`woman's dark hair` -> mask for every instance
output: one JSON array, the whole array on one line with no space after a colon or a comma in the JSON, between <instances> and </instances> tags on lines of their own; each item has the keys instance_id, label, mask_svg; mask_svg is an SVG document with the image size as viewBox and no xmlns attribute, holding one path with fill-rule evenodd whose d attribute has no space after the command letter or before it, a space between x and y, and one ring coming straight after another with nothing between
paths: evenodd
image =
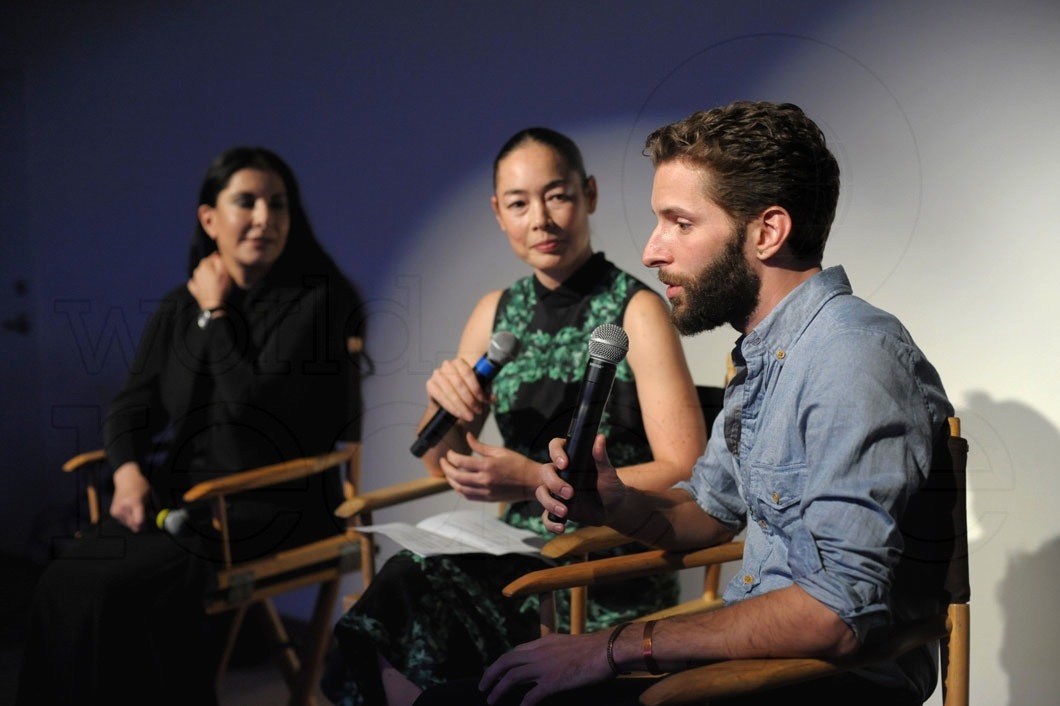
<instances>
[{"instance_id":1,"label":"woman's dark hair","mask_svg":"<svg viewBox=\"0 0 1060 706\"><path fill-rule=\"evenodd\" d=\"M283 251L268 273L267 280L278 283L301 285L305 275L324 276L336 283L341 282L351 290L355 300L357 321L353 323L354 334L364 339L365 315L363 301L358 290L339 268L319 243L311 226L303 204L297 180L288 164L270 149L253 146L238 146L226 150L216 157L209 166L201 184L198 205L216 206L218 196L227 186L232 176L241 169L255 169L274 173L281 178L285 185L290 225L287 241ZM197 220L189 251L188 272L189 278L201 259L216 251L216 244ZM373 363L363 352L361 356L370 372Z\"/></svg>"},{"instance_id":2,"label":"woman's dark hair","mask_svg":"<svg viewBox=\"0 0 1060 706\"><path fill-rule=\"evenodd\" d=\"M290 227L287 242L283 251L270 272L270 278L287 280L305 274L332 274L340 272L331 257L321 247L313 231L304 208L298 183L291 168L276 153L261 147L239 146L228 149L216 157L208 168L201 184L198 205L216 206L219 193L224 190L235 173L244 169L255 169L274 173L282 179L286 188ZM197 219L189 254L188 271L189 278L201 259L217 250L215 241L208 236Z\"/></svg>"},{"instance_id":3,"label":"woman's dark hair","mask_svg":"<svg viewBox=\"0 0 1060 706\"><path fill-rule=\"evenodd\" d=\"M828 148L823 132L799 107L792 104L738 101L726 106L694 113L685 119L655 130L646 140L645 152L655 166L673 160L686 161L711 175L707 196L729 214L738 226L744 226L769 206L778 205L789 211L794 225L787 243L795 256L805 262L820 265L837 205L840 182L838 162Z\"/></svg>"},{"instance_id":4,"label":"woman's dark hair","mask_svg":"<svg viewBox=\"0 0 1060 706\"><path fill-rule=\"evenodd\" d=\"M514 150L527 142L533 141L550 147L563 157L569 168L576 171L581 178L583 185L588 181L588 177L581 152L573 140L563 134L551 129L542 127L530 127L520 131L507 140L496 156L493 163L493 183L495 189L499 163Z\"/></svg>"}]
</instances>

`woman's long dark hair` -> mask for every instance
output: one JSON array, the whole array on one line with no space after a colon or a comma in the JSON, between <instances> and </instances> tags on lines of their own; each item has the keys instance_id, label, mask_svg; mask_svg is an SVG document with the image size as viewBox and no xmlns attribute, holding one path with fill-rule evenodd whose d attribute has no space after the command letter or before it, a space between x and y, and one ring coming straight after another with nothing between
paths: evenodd
<instances>
[{"instance_id":1,"label":"woman's long dark hair","mask_svg":"<svg viewBox=\"0 0 1060 706\"><path fill-rule=\"evenodd\" d=\"M298 183L293 172L286 162L271 150L254 146L238 146L226 150L216 157L208 168L201 184L198 205L216 206L219 193L227 187L232 175L243 169L255 169L274 173L280 177L285 185L290 225L287 241L283 251L266 276L269 282L300 286L305 275L326 276L330 281L344 283L352 292L356 302L357 316L353 333L363 339L365 332L365 317L363 299L355 286L338 267L316 238L304 208ZM191 240L188 263L189 279L200 261L218 249L197 219L195 229ZM360 356L367 373L373 368L370 360L363 351Z\"/></svg>"}]
</instances>

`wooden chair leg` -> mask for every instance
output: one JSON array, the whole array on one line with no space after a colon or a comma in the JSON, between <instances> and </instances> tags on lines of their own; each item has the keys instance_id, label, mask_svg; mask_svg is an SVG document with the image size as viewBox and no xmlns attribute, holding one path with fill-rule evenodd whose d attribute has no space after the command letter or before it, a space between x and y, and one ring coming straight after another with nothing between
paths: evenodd
<instances>
[{"instance_id":1,"label":"wooden chair leg","mask_svg":"<svg viewBox=\"0 0 1060 706\"><path fill-rule=\"evenodd\" d=\"M318 593L304 645L302 659L302 666L292 693L291 706L308 706L314 703L312 695L320 676L330 640L333 611L339 596L341 580L335 579L321 584Z\"/></svg>"},{"instance_id":2,"label":"wooden chair leg","mask_svg":"<svg viewBox=\"0 0 1060 706\"><path fill-rule=\"evenodd\" d=\"M278 665L289 689L292 693L296 691L302 667L302 662L290 639L281 617L271 599L266 599L257 604L261 606L264 616L276 642L282 646L277 658Z\"/></svg>"},{"instance_id":3,"label":"wooden chair leg","mask_svg":"<svg viewBox=\"0 0 1060 706\"><path fill-rule=\"evenodd\" d=\"M706 568L704 576L704 600L710 601L718 598L718 591L720 580L721 564L713 564Z\"/></svg>"},{"instance_id":4,"label":"wooden chair leg","mask_svg":"<svg viewBox=\"0 0 1060 706\"><path fill-rule=\"evenodd\" d=\"M557 612L554 592L548 591L540 595L540 612L541 634L543 635L552 633L556 631L557 619Z\"/></svg>"},{"instance_id":5,"label":"wooden chair leg","mask_svg":"<svg viewBox=\"0 0 1060 706\"><path fill-rule=\"evenodd\" d=\"M580 634L585 632L587 617L587 599L588 589L584 586L579 586L570 589L570 634Z\"/></svg>"},{"instance_id":6,"label":"wooden chair leg","mask_svg":"<svg viewBox=\"0 0 1060 706\"><path fill-rule=\"evenodd\" d=\"M232 614L231 620L223 649L215 675L215 687L220 690L241 628L247 611L248 606L244 605L235 610Z\"/></svg>"},{"instance_id":7,"label":"wooden chair leg","mask_svg":"<svg viewBox=\"0 0 1060 706\"><path fill-rule=\"evenodd\" d=\"M943 685L944 706L966 706L969 702L970 656L970 647L966 637L970 632L970 606L966 604L950 605L948 618L951 623L950 638L942 642L941 664L944 678Z\"/></svg>"}]
</instances>

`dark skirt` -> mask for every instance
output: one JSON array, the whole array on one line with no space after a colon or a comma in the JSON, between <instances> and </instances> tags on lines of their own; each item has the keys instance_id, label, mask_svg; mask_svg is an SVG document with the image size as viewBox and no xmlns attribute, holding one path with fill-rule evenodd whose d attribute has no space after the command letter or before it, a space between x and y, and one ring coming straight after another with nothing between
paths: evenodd
<instances>
[{"instance_id":1,"label":"dark skirt","mask_svg":"<svg viewBox=\"0 0 1060 706\"><path fill-rule=\"evenodd\" d=\"M549 566L544 559L528 555L507 555L500 557L484 554L449 555L424 558L403 550L388 560L358 602L339 621L334 630L340 649L329 661L322 684L323 691L336 705L351 706L385 703L375 655L380 655L422 690L461 678L478 678L490 663L517 645L540 637L539 600L535 597L512 599L503 596L502 588L523 574ZM679 588L673 575L647 579L613 584L590 593L588 628L594 629L675 604ZM566 630L565 618L570 595L558 591L557 608L561 630Z\"/></svg>"},{"instance_id":2,"label":"dark skirt","mask_svg":"<svg viewBox=\"0 0 1060 706\"><path fill-rule=\"evenodd\" d=\"M215 580L215 568L221 563L220 544L210 522L208 507L194 511L184 534L176 537L152 527L135 534L109 516L68 545L44 570L35 589L30 610L17 699L18 706L46 706L52 704L106 704L215 705L214 677L229 616L208 617L204 612L203 593ZM332 524L306 521L290 522L289 514L263 502L236 503L229 511L234 561L251 559L335 532Z\"/></svg>"},{"instance_id":3,"label":"dark skirt","mask_svg":"<svg viewBox=\"0 0 1060 706\"><path fill-rule=\"evenodd\" d=\"M208 575L186 550L168 534L155 530L135 535L110 518L93 534L74 541L64 554L46 566L35 591L31 605L17 700L19 706L66 704L217 703L213 693L211 656L204 651L201 632L205 627L202 594Z\"/></svg>"}]
</instances>

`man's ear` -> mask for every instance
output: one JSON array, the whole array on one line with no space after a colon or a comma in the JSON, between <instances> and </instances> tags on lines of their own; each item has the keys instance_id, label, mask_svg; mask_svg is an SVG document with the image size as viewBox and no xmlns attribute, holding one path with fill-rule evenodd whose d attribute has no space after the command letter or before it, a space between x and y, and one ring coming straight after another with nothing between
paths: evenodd
<instances>
[{"instance_id":1,"label":"man's ear","mask_svg":"<svg viewBox=\"0 0 1060 706\"><path fill-rule=\"evenodd\" d=\"M785 243L791 232L792 226L792 219L787 210L779 206L771 206L764 210L757 220L758 227L755 231L754 241L755 252L759 260L766 260L776 255Z\"/></svg>"}]
</instances>

